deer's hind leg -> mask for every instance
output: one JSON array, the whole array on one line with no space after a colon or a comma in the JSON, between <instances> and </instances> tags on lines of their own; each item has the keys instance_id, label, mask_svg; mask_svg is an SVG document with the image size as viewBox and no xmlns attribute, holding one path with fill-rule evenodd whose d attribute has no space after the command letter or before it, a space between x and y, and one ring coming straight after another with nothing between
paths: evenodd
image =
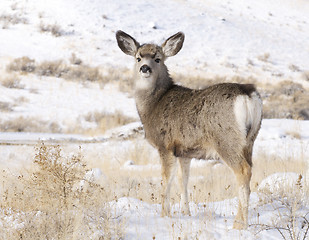
<instances>
[{"instance_id":1,"label":"deer's hind leg","mask_svg":"<svg viewBox=\"0 0 309 240\"><path fill-rule=\"evenodd\" d=\"M170 211L170 191L177 167L177 160L173 153L169 151L159 151L161 163L162 186L162 214L161 212L162 217L167 216L171 216Z\"/></svg>"},{"instance_id":2,"label":"deer's hind leg","mask_svg":"<svg viewBox=\"0 0 309 240\"><path fill-rule=\"evenodd\" d=\"M238 201L239 199L238 211L234 221L233 228L238 229L246 229L248 226L248 210L249 206L250 190L250 182L252 173L251 172L251 166L246 162L248 161L242 161L237 167L233 168L234 173L236 177L238 186Z\"/></svg>"},{"instance_id":3,"label":"deer's hind leg","mask_svg":"<svg viewBox=\"0 0 309 240\"><path fill-rule=\"evenodd\" d=\"M226 147L223 152L219 150L218 152L221 157L233 171L235 175L237 181L238 189L238 199L239 201L237 214L235 218L233 228L238 229L246 229L248 226L248 213L250 193L250 182L252 174L252 164L251 159L252 151L252 147L246 147L241 150L234 146L236 148L230 148Z\"/></svg>"}]
</instances>

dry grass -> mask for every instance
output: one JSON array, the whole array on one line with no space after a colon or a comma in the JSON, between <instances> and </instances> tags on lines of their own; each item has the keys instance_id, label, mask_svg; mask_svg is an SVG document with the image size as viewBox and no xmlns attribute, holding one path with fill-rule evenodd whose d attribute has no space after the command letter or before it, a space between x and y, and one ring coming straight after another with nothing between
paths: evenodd
<instances>
[{"instance_id":1,"label":"dry grass","mask_svg":"<svg viewBox=\"0 0 309 240\"><path fill-rule=\"evenodd\" d=\"M5 132L31 132L54 133L65 133L82 134L86 134L92 136L103 134L108 130L114 128L125 125L132 122L136 122L137 119L129 117L125 115L122 112L118 111L113 114L101 112L93 112L89 113L84 117L87 121L96 123L96 127L90 129L88 128L83 128L78 122L76 125L72 125L67 128L63 129L57 122L41 120L34 117L22 116L12 118L8 120L0 120L0 131ZM5 112L14 112L14 107L19 105L24 102L29 101L25 97L21 97L16 99L14 104L6 102L0 102L0 111Z\"/></svg>"},{"instance_id":2,"label":"dry grass","mask_svg":"<svg viewBox=\"0 0 309 240\"><path fill-rule=\"evenodd\" d=\"M124 223L119 216L115 216L112 212L110 205L105 202L107 193L104 186L88 180L84 177L88 170L80 151L76 155L64 156L59 146L48 146L41 144L36 147L36 153L34 159L34 168L16 176L3 170L2 177L3 183L1 195L2 195L0 218L2 226L0 233L0 239L79 239L122 239L123 235Z\"/></svg>"},{"instance_id":3,"label":"dry grass","mask_svg":"<svg viewBox=\"0 0 309 240\"><path fill-rule=\"evenodd\" d=\"M8 14L2 13L4 14L0 15L0 23L2 23L2 29L8 29L11 25L22 24L28 24L28 19L24 17L20 14L16 13L12 14Z\"/></svg>"},{"instance_id":4,"label":"dry grass","mask_svg":"<svg viewBox=\"0 0 309 240\"><path fill-rule=\"evenodd\" d=\"M82 60L81 59L77 57L75 53L72 53L71 58L69 60L71 64L77 65L81 65L82 64Z\"/></svg>"},{"instance_id":5,"label":"dry grass","mask_svg":"<svg viewBox=\"0 0 309 240\"><path fill-rule=\"evenodd\" d=\"M304 110L308 109L309 96L309 92L305 89L304 89L302 85L288 81L286 81L274 86L270 86L266 87L268 89L268 93L264 100L264 110L263 114L264 118L287 118L308 120L303 113Z\"/></svg>"},{"instance_id":6,"label":"dry grass","mask_svg":"<svg viewBox=\"0 0 309 240\"><path fill-rule=\"evenodd\" d=\"M31 59L28 57L20 57L22 58L17 58L12 61L7 67L7 71L12 71L26 73L30 73L34 72L36 67L35 64L35 60Z\"/></svg>"},{"instance_id":7,"label":"dry grass","mask_svg":"<svg viewBox=\"0 0 309 240\"><path fill-rule=\"evenodd\" d=\"M104 74L103 75L104 81L102 82L108 82L113 83L117 85L120 91L130 93L132 97L133 95L133 71L127 68L106 68L108 69L103 69Z\"/></svg>"},{"instance_id":8,"label":"dry grass","mask_svg":"<svg viewBox=\"0 0 309 240\"><path fill-rule=\"evenodd\" d=\"M69 239L89 239L89 235L81 235L73 229L79 229L87 234L94 230L87 227L90 221L97 226L113 230L105 230L119 233L123 232L123 223L116 222L110 208L103 203L125 197L132 197L153 204L161 203L161 178L158 153L144 140L135 140L122 146L123 142L111 142L103 147L99 152L97 146L93 146L93 154L89 149L66 158L59 147L49 147L45 145L41 145L36 148L35 167L22 175L13 177L6 172L6 178L3 182L7 190L1 192L5 194L5 200L1 206L3 216L10 216L16 224L20 222L20 228L14 230L17 235L23 234L24 239L40 239L36 236L51 236L51 231L57 229L58 235L52 239L63 239L64 235L72 237L73 232L75 237ZM198 164L194 164L191 168L189 184L189 200L196 203L204 203L223 200L237 196L237 191L235 178L231 170L225 165L202 161ZM305 159L289 159L267 154L266 152L259 152L253 160L254 165L251 187L255 192L260 182L268 176L276 172L295 172L304 175ZM104 172L104 179L89 185L86 189L77 187L87 170L87 166L101 168ZM171 204L178 204L180 199L180 190L175 180L171 193ZM12 234L12 229L7 221L7 234ZM91 189L99 185L98 193ZM102 216L107 216L108 223L104 222ZM207 217L207 221L211 221L211 216ZM71 147L65 151L72 152ZM128 164L128 160L134 164ZM62 226L66 226L67 232ZM214 210L208 209L209 213ZM98 199L102 203L97 203ZM6 203L8 207L3 207Z\"/></svg>"},{"instance_id":9,"label":"dry grass","mask_svg":"<svg viewBox=\"0 0 309 240\"><path fill-rule=\"evenodd\" d=\"M3 112L9 112L13 111L13 105L11 103L5 102L0 101L0 111Z\"/></svg>"},{"instance_id":10,"label":"dry grass","mask_svg":"<svg viewBox=\"0 0 309 240\"><path fill-rule=\"evenodd\" d=\"M96 128L90 131L94 131L97 134L101 134L106 132L107 130L124 125L125 125L132 122L136 122L138 120L137 119L129 117L125 115L120 111L116 111L115 113L111 113L101 112L95 111L97 112L91 112L89 113L84 117L86 121L93 122L97 123L97 128Z\"/></svg>"},{"instance_id":11,"label":"dry grass","mask_svg":"<svg viewBox=\"0 0 309 240\"><path fill-rule=\"evenodd\" d=\"M160 203L161 184L160 161L158 154L145 140L139 140L132 143L129 148L125 148L125 150L113 151L108 151L108 147L100 156L104 161L91 157L93 166L103 169L106 176L110 181L110 185L114 184L112 196L123 197L130 196L151 203ZM190 179L188 188L190 200L197 203L204 202L220 201L229 198L237 197L237 188L235 176L228 166L220 163L201 160L198 164L191 167ZM294 172L305 175L306 166L305 159L293 159L283 158L273 155L269 155L265 152L259 152L253 160L253 174L251 182L251 187L252 191L256 191L261 181L271 174L278 172ZM176 176L171 193L171 202L174 204L179 203L180 197L180 192Z\"/></svg>"},{"instance_id":12,"label":"dry grass","mask_svg":"<svg viewBox=\"0 0 309 240\"><path fill-rule=\"evenodd\" d=\"M104 80L103 76L102 76L98 67L93 67L86 65L79 64L71 65L67 64L62 60L48 61L44 61L40 63L36 63L36 61L27 57L21 57L23 58L18 58L12 61L7 67L7 71L11 71L24 73L33 73L40 76L51 76L59 78L63 78L68 80L77 81L96 81L103 82Z\"/></svg>"},{"instance_id":13,"label":"dry grass","mask_svg":"<svg viewBox=\"0 0 309 240\"><path fill-rule=\"evenodd\" d=\"M65 32L61 27L61 26L56 23L52 24L46 24L42 22L41 22L39 26L39 28L40 32L45 33L50 33L54 36L57 37L59 37L65 34Z\"/></svg>"},{"instance_id":14,"label":"dry grass","mask_svg":"<svg viewBox=\"0 0 309 240\"><path fill-rule=\"evenodd\" d=\"M60 126L57 123L53 122L48 122L36 119L37 118L31 117L27 117L19 116L19 117L12 119L4 121L0 121L0 131L5 132L44 132L59 133L62 131Z\"/></svg>"},{"instance_id":15,"label":"dry grass","mask_svg":"<svg viewBox=\"0 0 309 240\"><path fill-rule=\"evenodd\" d=\"M259 61L268 62L270 57L270 54L269 53L265 53L262 55L257 56L257 58Z\"/></svg>"},{"instance_id":16,"label":"dry grass","mask_svg":"<svg viewBox=\"0 0 309 240\"><path fill-rule=\"evenodd\" d=\"M14 75L1 79L1 85L7 88L24 89L25 86L19 81L21 81L20 78L15 75Z\"/></svg>"},{"instance_id":17,"label":"dry grass","mask_svg":"<svg viewBox=\"0 0 309 240\"><path fill-rule=\"evenodd\" d=\"M285 157L286 158L279 157L275 155L268 155L268 154L264 152L260 152L258 155L253 161L254 166L253 167L253 174L251 184L251 186L254 192L256 190L260 182L268 176L274 173L279 172L295 172L303 175L307 174L305 172L307 168L305 159L296 159Z\"/></svg>"}]
</instances>

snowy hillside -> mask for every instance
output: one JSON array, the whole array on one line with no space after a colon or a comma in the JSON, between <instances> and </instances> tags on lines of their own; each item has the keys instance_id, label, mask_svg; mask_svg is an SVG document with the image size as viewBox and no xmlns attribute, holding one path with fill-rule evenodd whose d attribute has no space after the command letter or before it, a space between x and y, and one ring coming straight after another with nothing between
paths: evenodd
<instances>
[{"instance_id":1,"label":"snowy hillside","mask_svg":"<svg viewBox=\"0 0 309 240\"><path fill-rule=\"evenodd\" d=\"M309 59L309 47L308 43L309 29L309 2L304 0L258 1L216 1L212 0L202 1L198 0L180 1L140 1L128 2L124 0L115 1L109 0L48 1L33 0L20 2L8 1L2 1L0 6L2 14L15 14L19 17L25 19L26 24L21 23L13 26L7 26L0 33L0 57L5 58L26 56L39 60L68 59L73 52L92 65L106 65L115 67L132 65L128 58L121 53L115 43L115 31L121 29L136 37L142 43L150 41L162 43L165 38L178 31L183 31L186 35L185 45L180 54L168 63L172 72L181 71L187 74L206 74L210 76L232 74L246 76L253 76L266 82L275 79L292 79L298 81L304 81L303 71L308 71ZM49 34L42 34L39 29L41 24L58 24L61 30L61 37L56 38ZM1 19L0 24L5 25L5 20Z\"/></svg>"},{"instance_id":2,"label":"snowy hillside","mask_svg":"<svg viewBox=\"0 0 309 240\"><path fill-rule=\"evenodd\" d=\"M31 239L25 229L31 230L45 213L27 205L36 194L30 192L30 198L26 199L27 182L34 179L35 174L23 182L23 172L28 173L37 169L34 159L38 156L38 143L41 139L48 145L60 145L63 154L69 159L80 151L88 168L83 182L78 182L79 193L84 193L85 181L90 182L89 189L94 186L101 186L108 191L101 195L91 192L97 205L86 204L84 212L80 212L78 201L82 202L84 195L73 202L74 210L68 208L66 213L73 215L74 239L105 239L105 225L115 230L119 219L122 239L259 239L263 240L299 237L308 238L309 220L308 187L309 177L309 121L294 120L309 118L309 2L305 0L236 0L158 0L154 1L98 0L55 0L51 1L33 0L0 0L0 166L3 170L0 180L0 192L2 196L0 204L0 239L5 239L13 233ZM115 32L120 29L135 37L140 43L151 42L159 44L174 33L181 31L185 33L184 46L177 56L168 59L166 63L172 76L196 79L216 79L255 81L264 100L264 112L267 117L294 118L290 119L264 119L254 147L253 162L252 192L250 201L248 230L240 231L232 229L237 203L234 177L227 166L216 160L205 161L193 160L189 187L191 216L182 216L179 207L177 189L172 195L173 213L171 218L161 218L160 193L160 166L157 152L145 141L130 87L131 71L134 61L117 47ZM54 218L61 222L62 216L55 205L50 207ZM51 223L45 219L39 225L40 231ZM191 79L184 82L191 87ZM54 182L43 182L46 187ZM288 111L283 113L284 107L289 107ZM53 219L47 213L47 220ZM290 111L295 106L295 114Z\"/></svg>"}]
</instances>

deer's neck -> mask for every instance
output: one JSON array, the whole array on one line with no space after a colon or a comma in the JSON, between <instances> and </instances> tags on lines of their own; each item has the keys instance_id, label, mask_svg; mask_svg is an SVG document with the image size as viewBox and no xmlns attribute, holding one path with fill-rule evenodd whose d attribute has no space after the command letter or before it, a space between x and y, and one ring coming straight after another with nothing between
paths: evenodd
<instances>
[{"instance_id":1,"label":"deer's neck","mask_svg":"<svg viewBox=\"0 0 309 240\"><path fill-rule=\"evenodd\" d=\"M173 81L167 73L164 77L158 77L149 88L145 89L142 89L136 88L135 93L135 99L139 115L140 115L142 121L142 123L146 117L150 116L157 104L160 100L174 84Z\"/></svg>"}]
</instances>

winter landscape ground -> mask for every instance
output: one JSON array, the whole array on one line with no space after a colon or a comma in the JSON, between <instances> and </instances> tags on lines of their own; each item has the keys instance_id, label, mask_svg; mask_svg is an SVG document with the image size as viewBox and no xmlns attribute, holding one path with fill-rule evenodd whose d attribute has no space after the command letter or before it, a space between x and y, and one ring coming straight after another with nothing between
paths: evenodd
<instances>
[{"instance_id":1,"label":"winter landscape ground","mask_svg":"<svg viewBox=\"0 0 309 240\"><path fill-rule=\"evenodd\" d=\"M174 0L165 1L63 0L46 1L34 0L1 0L0 5L0 182L0 239L227 239L309 239L309 167L309 2L305 0L256 1ZM166 62L171 75L177 83L194 88L201 88L217 82L255 83L261 94L264 104L262 127L255 143L253 157L253 172L249 213L249 229L240 231L232 229L237 207L235 179L229 168L218 159L200 160L193 159L189 184L189 193L191 216L183 216L179 208L180 196L176 180L172 193L172 218L161 217L160 195L161 179L158 153L145 141L142 125L139 120L132 92L133 60L120 51L115 40L115 32L120 29L129 33L141 42L162 43L166 38L179 31L186 33L185 43L179 54Z\"/></svg>"}]
</instances>

